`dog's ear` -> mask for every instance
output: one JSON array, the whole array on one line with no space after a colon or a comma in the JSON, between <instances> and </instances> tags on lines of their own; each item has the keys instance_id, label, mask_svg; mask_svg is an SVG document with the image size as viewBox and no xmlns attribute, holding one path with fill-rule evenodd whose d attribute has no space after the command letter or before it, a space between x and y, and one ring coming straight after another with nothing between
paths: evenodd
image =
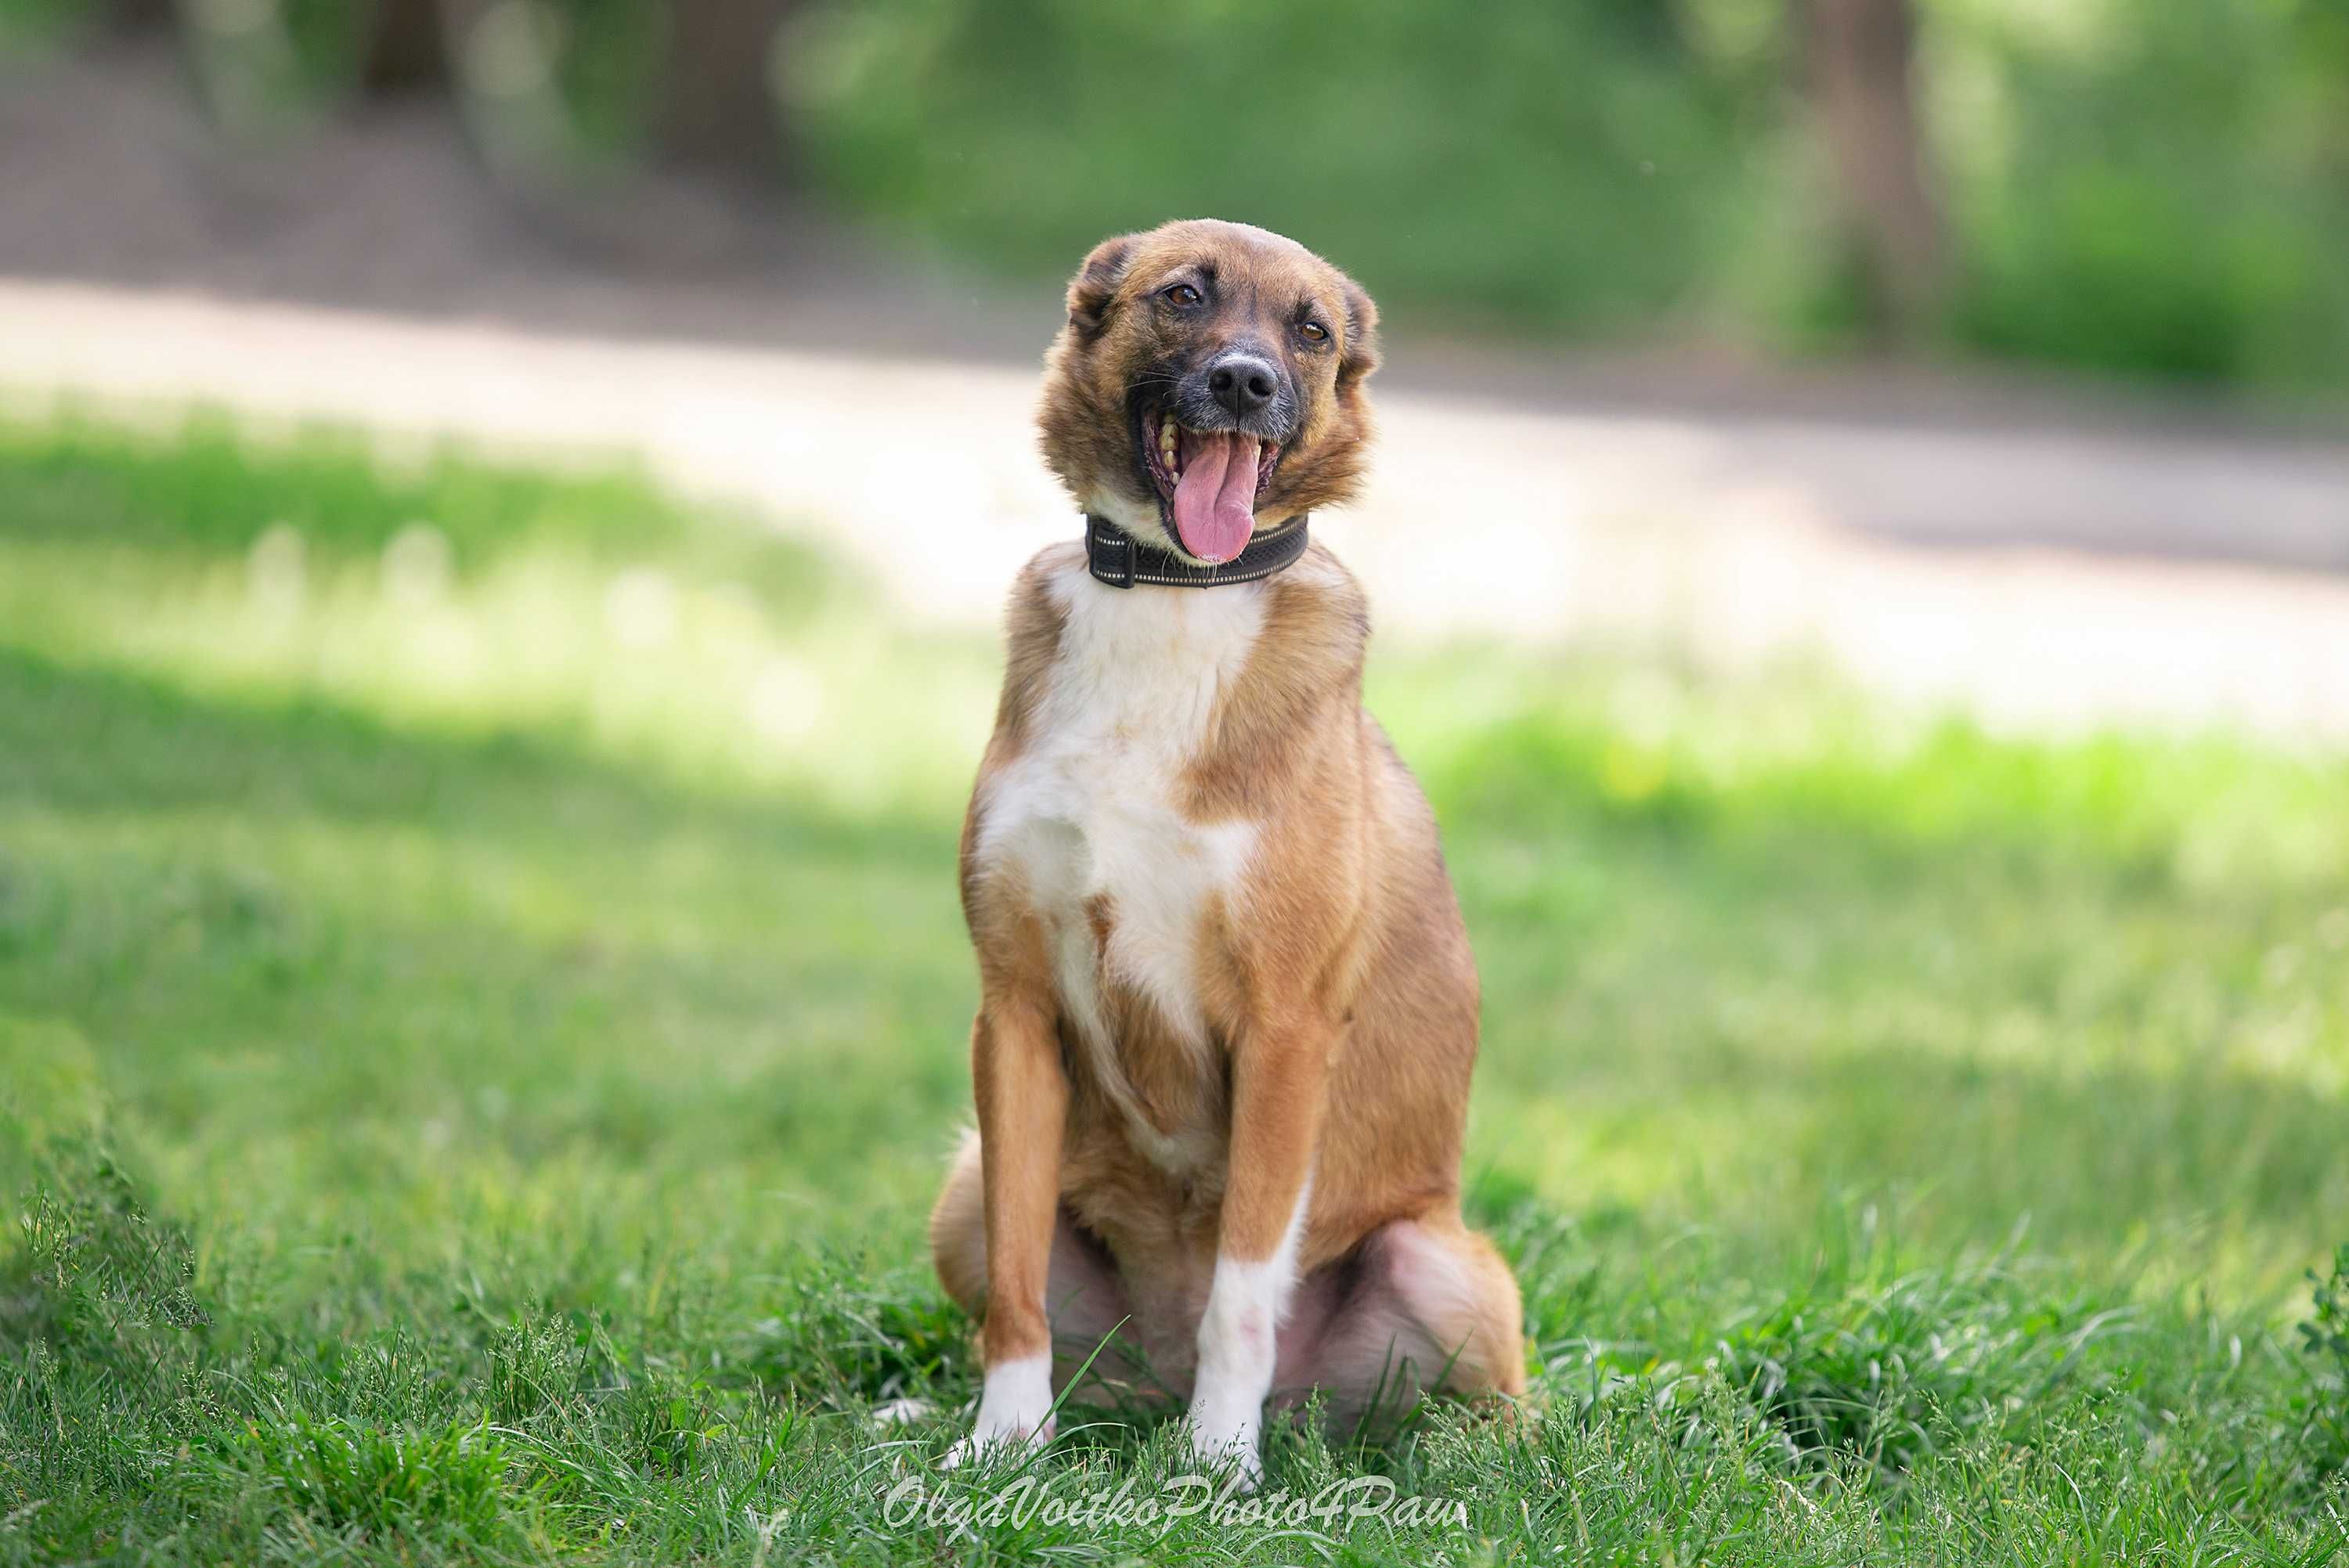
<instances>
[{"instance_id":1,"label":"dog's ear","mask_svg":"<svg viewBox=\"0 0 2349 1568\"><path fill-rule=\"evenodd\" d=\"M1067 301L1071 326L1082 336L1097 335L1105 325L1110 304L1123 279L1136 245L1137 236L1128 234L1103 241L1088 256L1070 284Z\"/></svg>"},{"instance_id":2,"label":"dog's ear","mask_svg":"<svg viewBox=\"0 0 2349 1568\"><path fill-rule=\"evenodd\" d=\"M1346 315L1345 342L1338 377L1342 385L1351 385L1369 376L1380 364L1377 327L1379 316L1375 304L1366 292L1350 277L1341 277L1340 284Z\"/></svg>"}]
</instances>

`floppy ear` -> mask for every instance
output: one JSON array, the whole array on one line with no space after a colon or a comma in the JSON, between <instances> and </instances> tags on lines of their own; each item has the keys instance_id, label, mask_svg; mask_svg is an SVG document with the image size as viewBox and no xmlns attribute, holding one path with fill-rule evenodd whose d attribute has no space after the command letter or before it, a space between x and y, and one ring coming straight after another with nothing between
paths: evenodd
<instances>
[{"instance_id":1,"label":"floppy ear","mask_svg":"<svg viewBox=\"0 0 2349 1568\"><path fill-rule=\"evenodd\" d=\"M1351 384L1364 378L1378 367L1380 357L1377 335L1378 311L1367 293L1349 277L1340 280L1346 315L1345 341L1339 374L1341 383Z\"/></svg>"},{"instance_id":2,"label":"floppy ear","mask_svg":"<svg viewBox=\"0 0 2349 1568\"><path fill-rule=\"evenodd\" d=\"M1126 272L1135 247L1136 236L1125 234L1104 241L1090 253L1069 285L1067 299L1070 324L1080 334L1088 337L1097 335L1104 326L1110 304Z\"/></svg>"}]
</instances>

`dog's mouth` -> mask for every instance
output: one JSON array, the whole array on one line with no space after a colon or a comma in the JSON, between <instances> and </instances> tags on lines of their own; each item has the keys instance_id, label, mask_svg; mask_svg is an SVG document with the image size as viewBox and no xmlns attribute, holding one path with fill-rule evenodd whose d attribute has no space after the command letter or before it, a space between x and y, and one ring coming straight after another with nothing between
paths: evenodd
<instances>
[{"instance_id":1,"label":"dog's mouth","mask_svg":"<svg viewBox=\"0 0 2349 1568\"><path fill-rule=\"evenodd\" d=\"M1256 502L1268 488L1283 450L1279 443L1235 429L1202 430L1185 426L1163 407L1144 405L1137 412L1137 436L1143 468L1157 490L1161 514L1185 552L1204 562L1220 564L1239 556L1252 536Z\"/></svg>"}]
</instances>

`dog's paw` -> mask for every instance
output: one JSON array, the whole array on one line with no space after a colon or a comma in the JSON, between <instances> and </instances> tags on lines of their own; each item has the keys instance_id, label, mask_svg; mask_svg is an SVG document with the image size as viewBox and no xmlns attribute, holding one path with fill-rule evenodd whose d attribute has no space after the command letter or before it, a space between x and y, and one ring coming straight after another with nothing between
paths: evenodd
<instances>
[{"instance_id":1,"label":"dog's paw","mask_svg":"<svg viewBox=\"0 0 2349 1568\"><path fill-rule=\"evenodd\" d=\"M957 1468L995 1449L1019 1449L1049 1442L1054 1434L1049 1356L1041 1356L992 1367L987 1374L972 1433L951 1447L943 1462L946 1469Z\"/></svg>"},{"instance_id":2,"label":"dog's paw","mask_svg":"<svg viewBox=\"0 0 2349 1568\"><path fill-rule=\"evenodd\" d=\"M1257 1409L1221 1408L1213 1401L1197 1401L1185 1421L1186 1444L1192 1456L1204 1468L1236 1471L1241 1492L1254 1492L1262 1480L1260 1448L1260 1412Z\"/></svg>"},{"instance_id":3,"label":"dog's paw","mask_svg":"<svg viewBox=\"0 0 2349 1568\"><path fill-rule=\"evenodd\" d=\"M936 1411L936 1407L930 1400L908 1398L888 1401L873 1408L869 1417L874 1425L885 1427L905 1425L926 1419Z\"/></svg>"}]
</instances>

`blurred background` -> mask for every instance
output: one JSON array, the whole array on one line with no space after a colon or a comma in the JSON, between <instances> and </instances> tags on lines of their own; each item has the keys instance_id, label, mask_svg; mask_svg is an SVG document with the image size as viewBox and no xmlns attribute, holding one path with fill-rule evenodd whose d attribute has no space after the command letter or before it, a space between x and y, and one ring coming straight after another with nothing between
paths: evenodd
<instances>
[{"instance_id":1,"label":"blurred background","mask_svg":"<svg viewBox=\"0 0 2349 1568\"><path fill-rule=\"evenodd\" d=\"M867 1405L923 1392L951 1414L974 1388L963 1326L927 1278L920 1223L968 1095L971 973L952 876L959 815L993 712L1009 574L1079 521L1034 454L1031 402L1067 273L1106 232L1207 213L1287 232L1352 272L1382 304L1381 443L1362 502L1315 526L1366 583L1377 624L1368 698L1434 800L1485 983L1467 1201L1523 1275L1537 1367L1603 1473L1764 1455L1738 1516L1767 1561L1848 1557L1852 1540L1922 1542L1913 1557L2220 1556L2262 1531L2310 1563L2349 1463L2348 1171L2349 1012L2349 13L2335 0L0 0L0 1175L29 1217L0 1238L0 1556L85 1560L150 1539L196 1561L303 1560L409 1495L457 1559L766 1553L788 1507L812 1551L838 1517L801 1499L864 1472ZM1624 1508L1619 1556L1651 1561L1678 1485ZM1555 1524L1539 1487L1479 1523L1495 1534ZM1644 1460L1649 1411L1713 1425ZM525 1437L476 1476L481 1423Z\"/></svg>"},{"instance_id":2,"label":"blurred background","mask_svg":"<svg viewBox=\"0 0 2349 1568\"><path fill-rule=\"evenodd\" d=\"M371 231L393 247L337 284L289 255L269 269L289 288L410 303L433 297L396 231L481 223L489 191L513 208L511 239L608 263L735 263L754 277L824 260L845 232L1029 303L1099 235L1181 213L1218 212L1292 231L1361 273L1413 329L1534 347L1663 348L1693 356L1882 351L2295 395L2340 393L2349 368L2349 22L2320 0L2160 4L2148 0L1612 0L1486 7L1472 23L1406 5L1246 6L1196 0L1113 16L1080 4L771 0L5 0L0 38L26 106L9 140L16 183L104 172L138 140L153 186L209 182L216 223L259 249L303 230ZM53 266L101 238L81 267L164 278L166 214L109 230L49 212ZM926 346L960 351L992 335L925 322ZM130 205L138 188L82 186L85 201ZM731 330L761 336L771 325L749 310Z\"/></svg>"},{"instance_id":3,"label":"blurred background","mask_svg":"<svg viewBox=\"0 0 2349 1568\"><path fill-rule=\"evenodd\" d=\"M18 387L456 435L504 449L628 453L671 484L799 520L876 563L881 539L926 541L885 562L886 593L926 617L982 624L1010 566L1071 522L1030 452L1030 377L1072 261L1104 233L1196 212L1264 222L1330 254L1384 302L1390 349L1381 482L1342 538L1390 627L1669 653L1714 668L1819 655L1872 689L2039 727L2124 718L2338 734L2349 722L2341 573L2349 555L2349 21L2323 0L1692 0L1505 5L1462 20L1422 6L1180 4L1107 15L1081 4L776 0L0 0L0 379Z\"/></svg>"}]
</instances>

